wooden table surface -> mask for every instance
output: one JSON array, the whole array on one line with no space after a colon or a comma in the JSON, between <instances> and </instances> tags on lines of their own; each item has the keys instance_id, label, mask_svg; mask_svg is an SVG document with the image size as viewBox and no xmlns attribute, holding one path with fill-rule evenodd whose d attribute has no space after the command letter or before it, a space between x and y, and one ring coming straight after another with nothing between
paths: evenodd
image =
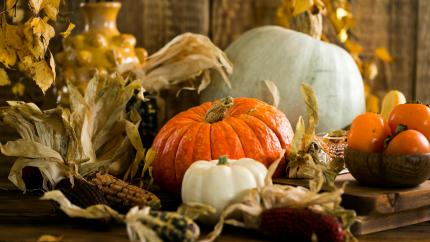
<instances>
[{"instance_id":1,"label":"wooden table surface","mask_svg":"<svg viewBox=\"0 0 430 242\"><path fill-rule=\"evenodd\" d=\"M0 242L13 241L13 242L24 241L36 241L38 237L45 234L49 234L63 237L63 241L86 242L100 241L107 242L128 242L125 227L121 226L117 226L104 230L95 230L91 227L65 221L60 223L51 224L47 223L41 223L37 224L29 223L8 223L8 221L0 220ZM397 229L367 235L358 237L359 241L373 241L405 241L409 242L422 241L430 241L430 222L419 224ZM217 241L220 242L247 241L254 242L269 241L257 233L249 230L227 227L221 236Z\"/></svg>"},{"instance_id":2,"label":"wooden table surface","mask_svg":"<svg viewBox=\"0 0 430 242\"><path fill-rule=\"evenodd\" d=\"M80 242L89 241L117 242L128 241L125 227L122 225L113 225L108 227L98 228L88 222L81 220L75 220L59 215L55 215L54 208L49 202L38 200L36 196L24 195L18 191L7 191L0 188L0 242L13 241L36 241L38 237L45 234L49 234L63 237L63 242L71 241ZM427 222L396 229L371 234L358 237L359 241L406 241L410 242L419 241L430 241L430 221ZM222 235L217 241L221 242L246 241L250 241L255 242L268 240L256 232L251 230L240 229L227 226Z\"/></svg>"}]
</instances>

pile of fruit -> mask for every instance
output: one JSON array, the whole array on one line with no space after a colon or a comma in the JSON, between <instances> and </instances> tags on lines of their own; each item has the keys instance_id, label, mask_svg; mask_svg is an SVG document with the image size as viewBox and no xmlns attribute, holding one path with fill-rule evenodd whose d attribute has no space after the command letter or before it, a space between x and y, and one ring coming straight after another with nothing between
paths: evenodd
<instances>
[{"instance_id":1,"label":"pile of fruit","mask_svg":"<svg viewBox=\"0 0 430 242\"><path fill-rule=\"evenodd\" d=\"M412 155L430 153L430 108L423 104L416 103L416 104L409 103L407 104L400 104L394 107L387 120L380 115L373 113L365 113L358 116L353 120L348 136L348 147L363 152L375 152L379 153L383 152L386 155Z\"/></svg>"}]
</instances>

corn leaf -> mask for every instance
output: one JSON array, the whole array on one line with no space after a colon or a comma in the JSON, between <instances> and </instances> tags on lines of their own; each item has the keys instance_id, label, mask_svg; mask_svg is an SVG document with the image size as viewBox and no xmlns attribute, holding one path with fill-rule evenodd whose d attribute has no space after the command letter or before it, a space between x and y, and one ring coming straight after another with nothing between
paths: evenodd
<instances>
[{"instance_id":1,"label":"corn leaf","mask_svg":"<svg viewBox=\"0 0 430 242\"><path fill-rule=\"evenodd\" d=\"M143 67L132 67L130 71L130 66L119 66L120 72L131 71L140 80L144 89L157 91L179 83L188 81L198 77L203 77L202 81L197 90L199 92L205 89L210 84L209 73L210 69L216 70L222 77L228 86L231 87L227 74L231 74L233 69L232 65L223 51L216 47L206 36L196 34L186 33L176 37L167 44L161 49L149 57ZM193 86L192 90L196 90Z\"/></svg>"},{"instance_id":2,"label":"corn leaf","mask_svg":"<svg viewBox=\"0 0 430 242\"><path fill-rule=\"evenodd\" d=\"M269 80L264 80L264 82L272 96L273 100L273 106L278 107L280 100L280 96L279 91L276 85L273 81Z\"/></svg>"}]
</instances>

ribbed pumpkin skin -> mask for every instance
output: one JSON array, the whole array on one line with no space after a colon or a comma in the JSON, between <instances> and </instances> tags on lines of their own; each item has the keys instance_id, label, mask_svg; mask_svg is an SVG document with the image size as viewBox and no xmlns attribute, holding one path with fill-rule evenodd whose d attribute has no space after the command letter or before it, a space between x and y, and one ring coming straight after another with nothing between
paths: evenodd
<instances>
[{"instance_id":1,"label":"ribbed pumpkin skin","mask_svg":"<svg viewBox=\"0 0 430 242\"><path fill-rule=\"evenodd\" d=\"M291 126L286 116L274 107L256 99L250 98L234 98L234 105L224 113L224 118L218 122L210 123L205 121L206 112L212 107L212 102L207 102L178 114L165 124L155 138L153 145L156 155L153 165L153 173L154 181L164 190L179 194L183 177L186 170L195 160L212 160L217 159L222 155L226 155L232 159L238 159L246 157L259 161L268 166L279 156L282 149L288 150L292 139L293 133ZM283 159L278 170L281 171L286 167Z\"/></svg>"}]
</instances>

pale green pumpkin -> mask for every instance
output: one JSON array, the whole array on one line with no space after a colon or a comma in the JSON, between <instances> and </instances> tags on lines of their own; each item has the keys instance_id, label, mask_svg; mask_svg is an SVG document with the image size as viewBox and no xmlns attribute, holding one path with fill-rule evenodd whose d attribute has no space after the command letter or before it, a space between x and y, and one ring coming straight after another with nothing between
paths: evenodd
<instances>
[{"instance_id":1,"label":"pale green pumpkin","mask_svg":"<svg viewBox=\"0 0 430 242\"><path fill-rule=\"evenodd\" d=\"M265 26L248 31L228 47L226 52L234 67L233 73L230 77L232 88L228 87L219 75L214 74L211 84L201 95L200 102L209 101L230 95L234 97L252 97L260 99L269 103L273 102L272 95L263 80L272 80L276 85L280 94L280 102L278 107L285 113L290 121L295 124L300 116L306 116L306 106L300 91L300 84L304 82L309 84L314 90L318 100L320 111L320 122L317 131L328 131L343 128L351 123L354 117L365 111L365 103L363 82L357 66L350 55L340 47L315 39L305 34L275 26Z\"/></svg>"}]
</instances>

